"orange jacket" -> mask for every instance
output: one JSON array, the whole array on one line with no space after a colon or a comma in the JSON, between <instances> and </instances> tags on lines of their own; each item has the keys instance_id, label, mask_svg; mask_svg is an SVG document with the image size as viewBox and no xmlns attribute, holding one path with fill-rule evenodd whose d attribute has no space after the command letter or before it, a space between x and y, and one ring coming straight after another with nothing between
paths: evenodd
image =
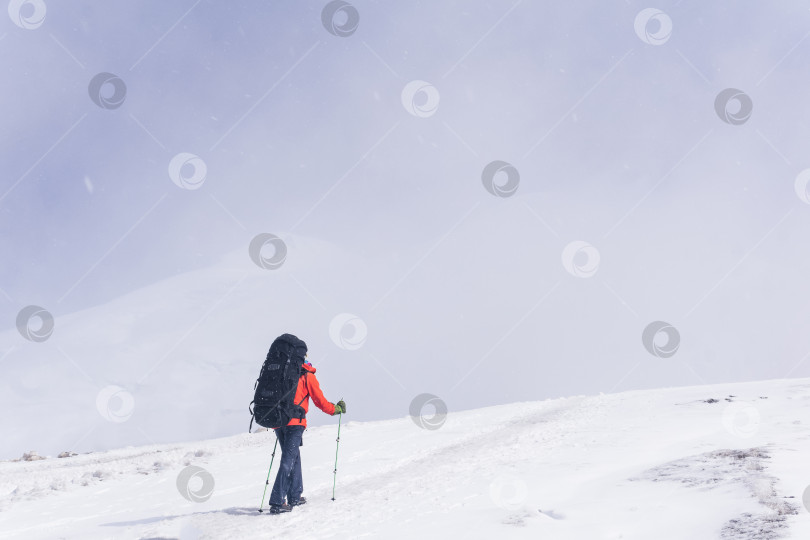
<instances>
[{"instance_id":1,"label":"orange jacket","mask_svg":"<svg viewBox=\"0 0 810 540\"><path fill-rule=\"evenodd\" d=\"M311 397L315 405L326 414L333 415L335 411L335 406L325 398L315 374L316 368L307 363L302 366L305 372L299 379L294 400L294 404L300 404L306 412L308 412L309 398ZM306 417L302 419L294 418L289 421L288 425L307 425Z\"/></svg>"}]
</instances>

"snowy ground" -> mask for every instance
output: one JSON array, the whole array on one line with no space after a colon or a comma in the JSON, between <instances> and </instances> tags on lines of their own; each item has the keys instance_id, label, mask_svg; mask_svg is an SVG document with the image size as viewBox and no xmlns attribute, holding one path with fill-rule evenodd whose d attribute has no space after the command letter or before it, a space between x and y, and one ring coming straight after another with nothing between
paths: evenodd
<instances>
[{"instance_id":1,"label":"snowy ground","mask_svg":"<svg viewBox=\"0 0 810 540\"><path fill-rule=\"evenodd\" d=\"M515 404L449 414L438 430L421 429L409 418L381 422L343 423L336 500L331 501L336 424L311 428L305 435L303 453L305 493L310 503L284 516L257 513L273 442L273 433L258 433L190 443L131 448L41 461L0 463L0 538L218 538L416 538L691 539L735 539L810 538L810 515L801 501L810 479L806 458L810 453L810 378L646 391ZM201 503L181 497L176 480L188 465L202 467L216 481L211 497ZM190 480L190 490L204 498L204 473Z\"/></svg>"}]
</instances>

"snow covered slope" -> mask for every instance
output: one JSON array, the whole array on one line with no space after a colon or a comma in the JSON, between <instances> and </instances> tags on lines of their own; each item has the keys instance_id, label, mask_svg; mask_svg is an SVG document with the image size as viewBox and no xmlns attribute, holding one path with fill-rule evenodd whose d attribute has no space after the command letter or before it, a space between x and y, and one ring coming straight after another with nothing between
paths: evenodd
<instances>
[{"instance_id":1,"label":"snow covered slope","mask_svg":"<svg viewBox=\"0 0 810 540\"><path fill-rule=\"evenodd\" d=\"M307 269L314 259L299 255L298 249L325 257L334 255L334 247L316 240L287 236L288 249L297 255L277 271L262 270L250 260L246 251L235 252L210 268L181 274L120 297L106 304L57 318L53 337L42 343L26 342L14 328L0 334L0 409L9 412L0 417L0 459L12 459L33 448L42 453L78 452L218 437L247 431L250 418L247 408L253 394L253 385L271 341L283 332L294 332L307 339L329 399L336 401L341 397L328 393L342 391L350 402L351 391L344 379L357 378L368 362L356 362L330 375L335 363L320 362L329 351L336 358L343 352L328 340L330 319L338 313L323 310L296 284L318 282ZM319 298L330 298L319 291Z\"/></svg>"},{"instance_id":2,"label":"snow covered slope","mask_svg":"<svg viewBox=\"0 0 810 540\"><path fill-rule=\"evenodd\" d=\"M422 429L410 418L368 423L347 422L342 425L336 501L331 501L336 424L309 428L302 448L306 505L282 516L257 513L274 439L268 431L200 442L123 449L41 461L0 463L0 538L184 538L403 538L703 539L809 538L810 517L801 500L810 480L806 457L810 451L810 378L644 391L513 404L449 414L440 429Z\"/></svg>"}]
</instances>

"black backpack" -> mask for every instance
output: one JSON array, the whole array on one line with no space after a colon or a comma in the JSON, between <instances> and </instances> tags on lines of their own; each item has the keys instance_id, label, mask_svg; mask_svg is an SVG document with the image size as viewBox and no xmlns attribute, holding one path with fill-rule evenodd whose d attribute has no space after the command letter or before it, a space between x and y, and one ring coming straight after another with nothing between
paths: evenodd
<instances>
[{"instance_id":1,"label":"black backpack","mask_svg":"<svg viewBox=\"0 0 810 540\"><path fill-rule=\"evenodd\" d=\"M301 405L307 398L308 393L297 405L294 400L299 378L307 373L303 368L307 351L306 343L292 334L283 334L272 343L261 369L259 377L254 386L254 398L249 407L252 416L249 432L252 428L253 421L266 428L285 427L292 418L304 419L306 413Z\"/></svg>"}]
</instances>

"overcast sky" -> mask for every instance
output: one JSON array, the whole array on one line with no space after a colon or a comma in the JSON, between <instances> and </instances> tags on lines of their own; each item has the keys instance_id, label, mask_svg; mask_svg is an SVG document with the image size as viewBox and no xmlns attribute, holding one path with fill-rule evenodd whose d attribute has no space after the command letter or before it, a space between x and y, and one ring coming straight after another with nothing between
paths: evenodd
<instances>
[{"instance_id":1,"label":"overcast sky","mask_svg":"<svg viewBox=\"0 0 810 540\"><path fill-rule=\"evenodd\" d=\"M801 172L809 167L807 96L810 14L804 2L664 2L653 7L636 1L542 2L284 2L13 0L0 26L0 103L3 122L0 161L0 324L20 366L48 345L25 341L14 326L21 309L40 305L58 318L52 340L59 340L59 317L107 303L162 280L243 257L248 266L250 240L264 232L288 242L286 269L265 271L270 281L300 262L295 280L275 283L285 309L295 313L296 328L270 326L260 344L287 330L329 348L328 324L339 313L354 313L365 322L375 372L343 384L359 396L370 385L402 394L392 403L370 398L358 419L402 416L418 392L434 392L456 409L581 393L810 375L808 294L810 205ZM199 301L204 312L220 299L215 293Z\"/></svg>"}]
</instances>

